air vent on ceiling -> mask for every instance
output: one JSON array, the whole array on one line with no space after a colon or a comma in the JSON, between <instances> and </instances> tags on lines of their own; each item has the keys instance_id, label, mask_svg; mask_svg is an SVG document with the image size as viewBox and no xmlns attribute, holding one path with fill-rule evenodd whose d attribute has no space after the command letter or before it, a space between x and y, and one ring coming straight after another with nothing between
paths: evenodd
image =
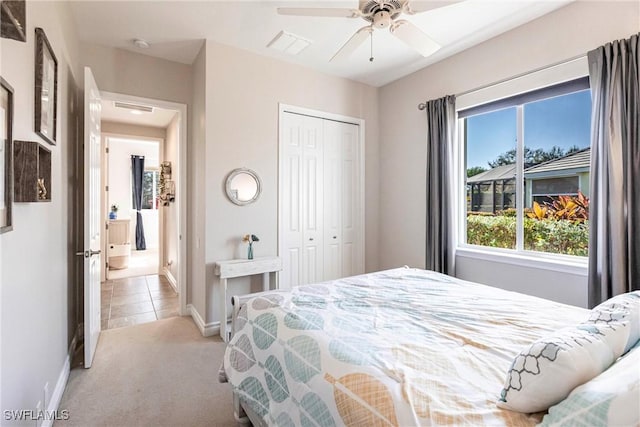
<instances>
[{"instance_id":1,"label":"air vent on ceiling","mask_svg":"<svg viewBox=\"0 0 640 427\"><path fill-rule=\"evenodd\" d=\"M267 47L289 54L294 55L298 54L312 43L311 41L297 35L284 31L280 31L272 41L267 46Z\"/></svg>"},{"instance_id":2,"label":"air vent on ceiling","mask_svg":"<svg viewBox=\"0 0 640 427\"><path fill-rule=\"evenodd\" d=\"M118 101L114 101L114 105L116 108L120 108L137 111L142 112L150 113L154 111L154 107L144 105L122 102Z\"/></svg>"}]
</instances>

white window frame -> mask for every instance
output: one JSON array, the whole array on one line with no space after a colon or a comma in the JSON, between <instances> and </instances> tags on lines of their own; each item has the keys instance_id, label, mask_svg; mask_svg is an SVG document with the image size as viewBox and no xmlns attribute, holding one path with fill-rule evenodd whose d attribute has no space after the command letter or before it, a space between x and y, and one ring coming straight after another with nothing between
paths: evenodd
<instances>
[{"instance_id":1,"label":"white window frame","mask_svg":"<svg viewBox=\"0 0 640 427\"><path fill-rule=\"evenodd\" d=\"M455 210L457 230L456 256L508 263L528 267L539 268L582 275L586 276L588 268L588 257L584 257L524 250L523 246L524 238L524 212L522 208L524 201L524 166L522 161L518 162L516 172L516 204L518 208L516 220L516 249L506 249L467 244L466 223L466 193L465 189L466 159L466 150L464 144L465 127L464 120L458 120L456 137L458 152L455 171L458 182L456 186L457 196L457 205ZM460 111L480 105L587 76L589 68L586 55L566 62L528 73L479 89L458 96L456 100L456 110ZM524 139L522 121L522 105L519 105L517 115L517 158L523 157Z\"/></svg>"}]
</instances>

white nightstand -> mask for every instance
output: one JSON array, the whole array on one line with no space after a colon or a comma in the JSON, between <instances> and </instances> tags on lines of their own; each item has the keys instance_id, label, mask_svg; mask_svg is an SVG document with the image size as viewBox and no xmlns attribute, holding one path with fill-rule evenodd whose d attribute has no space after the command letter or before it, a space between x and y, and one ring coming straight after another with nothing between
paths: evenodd
<instances>
[{"instance_id":1,"label":"white nightstand","mask_svg":"<svg viewBox=\"0 0 640 427\"><path fill-rule=\"evenodd\" d=\"M226 343L230 335L227 318L227 279L263 274L263 290L267 292L270 288L270 283L269 276L272 272L276 273L276 287L277 285L277 273L282 270L282 263L280 257L261 257L250 260L246 259L239 259L220 261L215 263L215 274L220 276L222 295L220 307L220 335Z\"/></svg>"}]
</instances>

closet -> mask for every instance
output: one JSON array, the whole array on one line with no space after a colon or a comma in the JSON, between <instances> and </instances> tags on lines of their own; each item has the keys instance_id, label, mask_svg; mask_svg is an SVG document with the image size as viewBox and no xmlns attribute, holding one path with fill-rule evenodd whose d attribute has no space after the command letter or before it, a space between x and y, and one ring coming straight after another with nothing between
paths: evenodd
<instances>
[{"instance_id":1,"label":"closet","mask_svg":"<svg viewBox=\"0 0 640 427\"><path fill-rule=\"evenodd\" d=\"M280 275L280 288L288 289L294 286L325 281L362 273L364 269L363 232L363 194L359 124L284 111L281 114L280 151L279 155L280 167L279 252L283 262L283 270Z\"/></svg>"}]
</instances>

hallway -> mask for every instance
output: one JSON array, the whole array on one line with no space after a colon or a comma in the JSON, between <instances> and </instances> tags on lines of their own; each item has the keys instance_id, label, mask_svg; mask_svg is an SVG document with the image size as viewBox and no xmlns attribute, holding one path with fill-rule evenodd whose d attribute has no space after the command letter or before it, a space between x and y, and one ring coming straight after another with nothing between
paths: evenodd
<instances>
[{"instance_id":1,"label":"hallway","mask_svg":"<svg viewBox=\"0 0 640 427\"><path fill-rule=\"evenodd\" d=\"M164 276L154 275L149 275L130 278L106 281L101 284L101 322L102 330L117 328L150 322L160 319L178 316L178 295Z\"/></svg>"}]
</instances>

